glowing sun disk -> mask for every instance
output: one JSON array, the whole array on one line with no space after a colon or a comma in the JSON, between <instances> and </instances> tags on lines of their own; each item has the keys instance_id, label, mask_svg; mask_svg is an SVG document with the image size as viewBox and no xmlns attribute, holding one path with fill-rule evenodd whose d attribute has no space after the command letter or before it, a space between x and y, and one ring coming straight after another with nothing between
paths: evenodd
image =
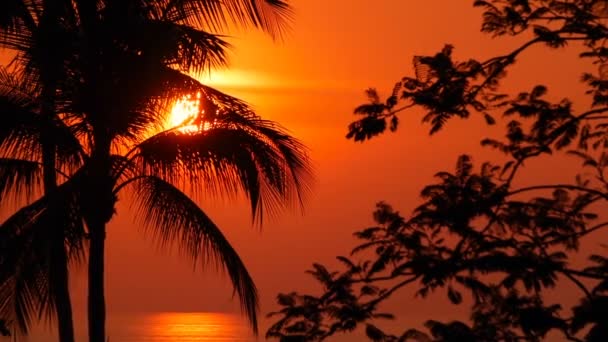
<instances>
[{"instance_id":1,"label":"glowing sun disk","mask_svg":"<svg viewBox=\"0 0 608 342\"><path fill-rule=\"evenodd\" d=\"M186 95L176 101L169 116L168 124L170 128L181 126L184 126L178 129L184 131L194 131L198 130L197 126L193 124L194 119L199 115L200 104L201 100L201 94L200 92L196 94L196 97Z\"/></svg>"}]
</instances>

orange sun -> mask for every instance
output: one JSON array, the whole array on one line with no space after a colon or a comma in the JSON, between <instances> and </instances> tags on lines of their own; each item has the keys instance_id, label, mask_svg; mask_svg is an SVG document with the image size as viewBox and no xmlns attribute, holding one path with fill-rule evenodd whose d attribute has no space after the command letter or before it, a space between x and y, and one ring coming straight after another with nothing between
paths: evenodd
<instances>
[{"instance_id":1,"label":"orange sun","mask_svg":"<svg viewBox=\"0 0 608 342\"><path fill-rule=\"evenodd\" d=\"M201 98L201 94L199 91L194 98L192 95L186 95L176 101L168 118L168 124L169 128L180 127L179 130L183 132L190 132L197 131L198 127L193 122L199 113Z\"/></svg>"}]
</instances>

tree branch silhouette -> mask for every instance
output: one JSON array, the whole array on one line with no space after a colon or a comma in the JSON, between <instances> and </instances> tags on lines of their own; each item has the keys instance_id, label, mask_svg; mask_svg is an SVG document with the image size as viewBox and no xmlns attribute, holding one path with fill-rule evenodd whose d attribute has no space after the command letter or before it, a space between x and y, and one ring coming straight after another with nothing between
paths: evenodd
<instances>
[{"instance_id":1,"label":"tree branch silhouette","mask_svg":"<svg viewBox=\"0 0 608 342\"><path fill-rule=\"evenodd\" d=\"M278 295L279 310L270 315L279 319L268 329L267 336L282 340L323 341L334 335L363 328L370 341L544 341L559 333L566 340L592 342L608 340L606 305L608 301L608 259L602 254L587 255L581 244L608 225L601 213L608 200L608 179L604 176L608 162L608 79L608 30L597 8L605 5L601 0L547 1L476 0L473 5L483 9L481 30L496 37L521 35L525 42L508 52L482 61L475 59L455 60L452 45L445 45L438 53L413 57L413 75L402 78L383 101L375 88L366 91L368 101L354 109L357 119L348 126L347 138L360 143L398 129L399 116L415 108L432 135L441 132L453 118L467 119L474 113L482 116L488 125L504 124L504 137L488 137L480 143L503 154L508 159L497 164L486 162L476 166L469 155L460 155L453 170L438 172L433 183L421 187L421 203L406 219L385 202L378 203L373 214L375 224L354 234L360 243L351 252L353 260L338 256L341 265L333 270L317 263L310 272L322 286L319 295L292 293ZM547 100L548 89L543 84L514 94L502 93L501 85L507 70L521 59L530 57L524 53L534 46L542 46L559 51L567 49L573 41L583 48L578 58L600 66L598 74L585 73L581 79L591 100L587 108L576 110L567 98L556 101ZM452 305L468 305L469 317L460 321L440 322L429 318L423 332L413 327L395 335L386 333L374 325L377 319L390 319L392 314L380 312L382 305L403 288L414 290L417 297L444 294ZM513 186L525 175L527 162L555 156L576 156L581 165L574 180L551 184L540 177L534 178L531 185L520 187ZM579 303L546 299L561 281L571 282L578 289ZM582 266L572 260L587 257ZM573 316L564 318L566 309L572 309Z\"/></svg>"}]
</instances>

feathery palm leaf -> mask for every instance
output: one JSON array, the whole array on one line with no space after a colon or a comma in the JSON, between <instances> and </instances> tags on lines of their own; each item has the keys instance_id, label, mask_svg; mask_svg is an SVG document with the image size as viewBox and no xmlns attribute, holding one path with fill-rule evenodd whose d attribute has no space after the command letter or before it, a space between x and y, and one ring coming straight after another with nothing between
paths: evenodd
<instances>
[{"instance_id":1,"label":"feathery palm leaf","mask_svg":"<svg viewBox=\"0 0 608 342\"><path fill-rule=\"evenodd\" d=\"M313 177L313 171L306 153L307 149L300 141L291 136L279 125L275 122L262 119L252 113L246 113L242 115L231 111L222 116L222 121L229 125L236 125L237 129L241 129L249 132L257 136L262 140L276 148L284 159L286 167L290 174L293 184L293 188L288 191L295 193L301 207L306 196L310 190L310 184Z\"/></svg>"},{"instance_id":2,"label":"feathery palm leaf","mask_svg":"<svg viewBox=\"0 0 608 342\"><path fill-rule=\"evenodd\" d=\"M35 97L39 92L39 85L35 82L29 82L23 78L23 68L13 66L11 67L0 66L0 93L3 97L7 97L16 105L22 106L28 109L33 108L35 101Z\"/></svg>"},{"instance_id":3,"label":"feathery palm leaf","mask_svg":"<svg viewBox=\"0 0 608 342\"><path fill-rule=\"evenodd\" d=\"M33 103L29 102L25 97L17 96L13 89L7 89L0 86L0 112L2 116L3 123L0 129L0 146L4 154L15 155L19 155L19 149L31 151L36 149L34 141L38 138L40 131L39 126L41 125L40 118L34 111L35 109Z\"/></svg>"},{"instance_id":4,"label":"feathery palm leaf","mask_svg":"<svg viewBox=\"0 0 608 342\"><path fill-rule=\"evenodd\" d=\"M295 200L301 205L308 192L313 173L307 154L307 150L301 142L291 136L279 125L274 122L262 119L244 102L210 87L204 85L191 77L170 69L166 69L166 93L172 93L170 87L186 86L191 92L200 91L202 95L199 117L192 121L205 129L193 134L185 135L178 131L161 133L141 143L138 148L144 148L150 155L149 162L156 158L170 158L172 162L163 166L153 163L157 170L166 170L163 177L177 177L183 180L184 176L173 172L171 168L184 169L187 180L200 174L206 178L204 184L213 186L206 188L216 194L221 193L214 183L222 184L229 194L240 188L239 184L246 186L246 179L251 185L270 186L265 192L275 193L274 199L269 201L269 209L275 206L276 202L289 203ZM208 168L209 164L198 164L201 157L209 162L205 154L216 147L226 151L231 148L220 141L225 137L232 139L228 135L237 139L233 145L246 144L250 154L260 154L252 161L246 152L238 150L232 152L242 156L240 161L251 166L249 176L242 174L242 181L235 181L233 172L220 165L214 165L218 169ZM259 215L257 202L260 192L256 190L251 195L253 212ZM160 103L157 109L148 106L148 110L157 110L166 112L166 107ZM154 146L161 147L163 156L155 155ZM259 183L257 174L263 176L262 180L267 180L269 184ZM227 170L226 176L221 174L220 170ZM161 117L162 113L157 113L154 117ZM238 169L239 163L233 163ZM168 155L170 148L173 152ZM219 176L224 178L215 180ZM172 178L171 181L180 181Z\"/></svg>"},{"instance_id":5,"label":"feathery palm leaf","mask_svg":"<svg viewBox=\"0 0 608 342\"><path fill-rule=\"evenodd\" d=\"M44 118L38 112L39 105L36 100L37 88L24 80L18 80L14 72L10 72L5 68L0 68L0 113L3 123L0 129L0 155L26 160L40 157L40 136L43 131L50 131L57 147L57 155L59 162L67 167L74 168L80 165L83 157L82 148L78 139L74 134L74 128L67 126L65 122L57 118Z\"/></svg>"},{"instance_id":6,"label":"feathery palm leaf","mask_svg":"<svg viewBox=\"0 0 608 342\"><path fill-rule=\"evenodd\" d=\"M279 38L284 33L292 13L291 8L285 0L167 0L161 1L145 0L150 4L162 15L163 19L184 21L186 24L216 31L226 29L231 23L243 27L251 26L262 29L274 38Z\"/></svg>"},{"instance_id":7,"label":"feathery palm leaf","mask_svg":"<svg viewBox=\"0 0 608 342\"><path fill-rule=\"evenodd\" d=\"M250 199L253 212L258 212L258 203L267 198L270 204L285 191L280 188L266 188L264 183L279 184L284 175L280 167L280 156L265 144L243 131L227 129L212 129L189 135L171 131L152 137L139 145L138 158L146 172L160 177L176 184L183 184L187 180L191 182L191 186L198 184L202 185L210 193L216 195L235 195L242 190Z\"/></svg>"},{"instance_id":8,"label":"feathery palm leaf","mask_svg":"<svg viewBox=\"0 0 608 342\"><path fill-rule=\"evenodd\" d=\"M29 40L30 34L36 25L34 15L40 8L39 2L35 1L13 0L5 0L0 2L0 46L8 48L22 47L24 42Z\"/></svg>"},{"instance_id":9,"label":"feathery palm leaf","mask_svg":"<svg viewBox=\"0 0 608 342\"><path fill-rule=\"evenodd\" d=\"M59 229L65 232L65 237L70 259L76 261L81 260L84 252L84 229L78 205L77 194L71 185L62 185L53 197L43 197L18 211L3 223L0 227L0 315L16 322L21 332L27 333L31 325L33 316L39 318L44 315L48 318L54 318L54 299L51 294L54 284L49 280L52 275L52 265L56 252L51 241L58 236L55 231Z\"/></svg>"},{"instance_id":10,"label":"feathery palm leaf","mask_svg":"<svg viewBox=\"0 0 608 342\"><path fill-rule=\"evenodd\" d=\"M112 127L116 135L126 139L132 143L140 141L142 134L149 132L150 128L161 129L165 124L166 116L175 100L179 99L185 94L193 94L202 93L201 109L207 115L221 109L222 113L232 111L248 118L255 116L254 112L245 102L203 84L195 78L170 67L159 62L141 63L138 59L133 59L124 71L129 73L127 79L131 79L120 85L125 87L122 95L109 93L107 102L114 104L112 116L117 116L116 120L122 120L126 124L116 125ZM130 99L140 99L124 106L124 110L116 110L121 96ZM82 111L78 103L75 106L75 111ZM93 106L83 102L82 106Z\"/></svg>"},{"instance_id":11,"label":"feathery palm leaf","mask_svg":"<svg viewBox=\"0 0 608 342\"><path fill-rule=\"evenodd\" d=\"M0 7L0 30L13 31L19 26L21 20L24 15L30 15L25 4L22 0L6 0L1 2Z\"/></svg>"},{"instance_id":12,"label":"feathery palm leaf","mask_svg":"<svg viewBox=\"0 0 608 342\"><path fill-rule=\"evenodd\" d=\"M185 94L205 93L209 101L214 101L223 106L231 106L240 110L244 109L250 110L245 104L227 95L204 86L194 78L174 69L160 61L148 60L143 56L120 56L120 66L112 67L117 72L123 75L118 79L110 79L108 85L98 81L95 91L97 99L90 101L83 89L76 84L73 85L74 93L65 95L73 97L74 102L65 109L75 113L90 113L92 109L105 115L92 116L84 121L100 120L110 130L113 137L117 138L128 145L140 141L142 137L151 130L159 130L165 125L167 114L170 110L171 105ZM116 88L122 89L117 94Z\"/></svg>"},{"instance_id":13,"label":"feathery palm leaf","mask_svg":"<svg viewBox=\"0 0 608 342\"><path fill-rule=\"evenodd\" d=\"M108 30L113 31L108 34L109 39L119 39L123 49L137 56L143 61L162 61L167 65L175 66L178 70L196 72L211 68L226 66L226 49L231 46L219 36L184 24L166 20L151 19L136 21L128 17L118 23L112 22L108 23Z\"/></svg>"},{"instance_id":14,"label":"feathery palm leaf","mask_svg":"<svg viewBox=\"0 0 608 342\"><path fill-rule=\"evenodd\" d=\"M29 202L34 194L41 192L42 166L37 162L24 160L5 158L0 158L0 203L4 201L10 196L14 196L12 203L16 203L23 196L25 200Z\"/></svg>"},{"instance_id":15,"label":"feathery palm leaf","mask_svg":"<svg viewBox=\"0 0 608 342\"><path fill-rule=\"evenodd\" d=\"M160 49L166 49L163 54L165 63L176 67L185 72L198 72L226 66L227 64L226 49L230 48L230 44L223 40L221 36L213 34L185 25L181 25L168 22L157 21L155 22L148 22L144 28L147 32L156 33L153 43L148 40L148 50L158 54L164 52Z\"/></svg>"},{"instance_id":16,"label":"feathery palm leaf","mask_svg":"<svg viewBox=\"0 0 608 342\"><path fill-rule=\"evenodd\" d=\"M303 147L297 140L285 138L280 130L274 130L273 127L260 125L264 134L255 131L256 125L251 119L248 126L235 126L236 120L227 120L230 116L218 116L217 120L207 128L191 134L184 134L178 131L170 131L159 134L141 143L137 148L137 159L147 173L155 175L176 184L184 184L184 180L200 184L213 195L232 195L242 190L250 199L252 212L257 217L261 218L265 210L273 211L295 197L299 200L306 189L306 179L300 179L302 175L310 176L310 171ZM243 116L240 123L248 122Z\"/></svg>"},{"instance_id":17,"label":"feathery palm leaf","mask_svg":"<svg viewBox=\"0 0 608 342\"><path fill-rule=\"evenodd\" d=\"M137 209L148 231L158 240L164 244L176 243L183 252L192 258L195 264L199 261L203 264L213 261L227 272L240 299L241 307L249 319L253 328L257 333L257 320L258 294L252 279L239 256L209 217L187 196L174 186L157 177L143 177L132 181L131 184Z\"/></svg>"}]
</instances>

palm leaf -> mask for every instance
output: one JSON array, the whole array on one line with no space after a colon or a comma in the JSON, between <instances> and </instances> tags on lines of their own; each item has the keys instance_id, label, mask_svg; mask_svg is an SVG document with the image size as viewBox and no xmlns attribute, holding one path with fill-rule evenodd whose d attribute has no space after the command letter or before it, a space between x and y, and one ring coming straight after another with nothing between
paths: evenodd
<instances>
[{"instance_id":1,"label":"palm leaf","mask_svg":"<svg viewBox=\"0 0 608 342\"><path fill-rule=\"evenodd\" d=\"M272 121L264 120L257 116L246 103L200 83L191 77L175 71L167 70L168 82L182 86L186 84L194 90L203 92L200 116L195 122L209 130L186 136L175 132L158 135L143 143L142 147L156 146L163 149L162 153L166 153L173 147L173 158L178 157L179 144L189 145L187 151L193 151L193 145L199 145L204 149L209 148L208 143L199 140L204 139L212 139L218 143L214 145L224 149L231 148L219 140L226 134L239 135L237 142L247 144L250 152L258 154L253 165L247 157L240 158L241 163L256 167L250 167L249 186L245 185L245 190L258 184L256 173L262 175L266 183L260 183L262 187L269 185L268 192L275 194L274 199L267 202L270 208L276 208L279 201L288 204L296 200L301 207L308 192L309 194L313 171L307 155L307 150L303 144L291 136L280 126ZM234 193L239 182L233 181L234 170L228 172L228 176L215 172L226 168L217 166L217 170L210 168L205 169L212 175L224 177L216 183L228 184L229 193ZM253 212L258 214L257 196L259 192L255 191L251 195ZM218 187L211 186L212 193L219 194ZM164 106L159 104L158 110L167 110ZM211 179L206 179L206 184L213 183ZM161 142L171 140L167 146ZM195 162L199 159L200 155L196 155ZM216 140L212 137L216 135L220 135ZM171 173L171 169L167 168L167 174ZM172 164L179 168L179 163ZM194 169L189 168L188 174Z\"/></svg>"},{"instance_id":2,"label":"palm leaf","mask_svg":"<svg viewBox=\"0 0 608 342\"><path fill-rule=\"evenodd\" d=\"M0 93L0 113L3 123L0 127L0 149L3 154L21 158L28 156L39 154L39 148L36 143L39 139L41 119L29 106L24 106L5 94Z\"/></svg>"},{"instance_id":3,"label":"palm leaf","mask_svg":"<svg viewBox=\"0 0 608 342\"><path fill-rule=\"evenodd\" d=\"M231 112L248 117L256 117L254 111L243 101L203 84L195 78L165 65L158 64L137 72L131 79L135 79L137 83L131 83L132 90L138 90L137 94L133 93L128 97L139 99L139 107L132 107L126 110L134 110L135 114L144 116L148 123L161 128L165 123L167 113L175 101L188 94L193 95L198 93L202 94L201 110L207 109L207 114L211 113L210 106L220 110L224 113ZM140 67L141 63L135 61L128 69L134 70ZM115 111L120 115L125 116L124 111Z\"/></svg>"},{"instance_id":4,"label":"palm leaf","mask_svg":"<svg viewBox=\"0 0 608 342\"><path fill-rule=\"evenodd\" d=\"M8 97L15 105L20 106L28 110L32 110L35 106L35 99L39 91L39 84L36 82L30 82L23 79L24 69L17 66L6 66L8 67L0 66L0 93L3 96Z\"/></svg>"},{"instance_id":5,"label":"palm leaf","mask_svg":"<svg viewBox=\"0 0 608 342\"><path fill-rule=\"evenodd\" d=\"M33 240L40 243L41 239L37 239L30 234L26 234L28 225L34 217L41 215L44 210L45 206L43 201L37 201L27 207L23 208L1 225L0 230L0 248L2 252L0 260L0 315L16 322L21 332L27 333L31 324L32 317L38 311L37 302L42 301L41 305L48 305L48 298L44 297L39 289L39 284L48 286L46 274L48 270L48 264L38 255L44 252L41 248L34 250L29 249Z\"/></svg>"},{"instance_id":6,"label":"palm leaf","mask_svg":"<svg viewBox=\"0 0 608 342\"><path fill-rule=\"evenodd\" d=\"M139 144L137 159L147 174L155 175L172 183L185 185L189 182L192 190L204 189L206 193L221 197L226 195L233 196L242 191L247 195L251 202L251 208L256 217L261 217L263 209L273 210L282 203L282 199L285 194L286 174L285 165L280 155L269 145L244 131L224 128L215 128L192 134L171 131L159 134Z\"/></svg>"},{"instance_id":7,"label":"palm leaf","mask_svg":"<svg viewBox=\"0 0 608 342\"><path fill-rule=\"evenodd\" d=\"M198 72L227 65L226 49L231 46L220 36L203 31L187 25L165 20L144 20L140 22L134 21L130 18L126 18L118 27L112 27L113 30L122 30L111 39L119 39L124 42L124 47L128 48L128 52L137 55L142 64L161 61L166 65L173 66L184 72Z\"/></svg>"},{"instance_id":8,"label":"palm leaf","mask_svg":"<svg viewBox=\"0 0 608 342\"><path fill-rule=\"evenodd\" d=\"M58 118L44 118L37 112L39 105L36 101L37 93L35 86L29 84L25 81L15 79L16 75L4 68L0 68L0 115L3 123L0 129L0 155L18 159L35 160L40 158L40 136L43 131L50 131L57 147L57 156L60 164L72 168L79 166L82 162L83 155L81 146L78 137L74 135L74 130Z\"/></svg>"},{"instance_id":9,"label":"palm leaf","mask_svg":"<svg viewBox=\"0 0 608 342\"><path fill-rule=\"evenodd\" d=\"M24 16L29 15L29 11L27 10L26 6L22 0L6 0L1 2L0 7L0 30L13 31L19 26L20 22Z\"/></svg>"},{"instance_id":10,"label":"palm leaf","mask_svg":"<svg viewBox=\"0 0 608 342\"><path fill-rule=\"evenodd\" d=\"M163 17L172 20L181 20L190 25L200 26L204 29L221 30L225 29L232 24L243 27L253 26L261 29L268 33L274 38L280 38L284 33L291 18L292 12L287 2L283 0L164 0L157 8L157 12L162 13Z\"/></svg>"},{"instance_id":11,"label":"palm leaf","mask_svg":"<svg viewBox=\"0 0 608 342\"><path fill-rule=\"evenodd\" d=\"M88 90L75 84L73 86L74 92L66 95L73 97L73 103L64 109L69 112L80 113L87 113L87 121L93 120L111 129L110 134L118 140L114 143L124 143L128 145L138 141L152 130L159 131L166 123L167 114L175 101L186 94L203 93L208 100L224 107L228 106L240 110L250 110L247 105L229 96L205 86L195 79L158 61L147 61L137 56L118 56L119 66L109 66L122 76L117 79L106 80L107 84L101 81L96 83L93 91L96 95L95 101L91 101L88 96ZM121 89L120 93L115 91Z\"/></svg>"},{"instance_id":12,"label":"palm leaf","mask_svg":"<svg viewBox=\"0 0 608 342\"><path fill-rule=\"evenodd\" d=\"M45 120L39 115L30 112L15 110L4 112L7 108L0 97L0 115L4 115L5 120L0 128L0 155L6 157L29 160L40 160L41 156L40 141L40 135L42 131L49 130L57 147L57 158L60 165L73 170L82 164L84 157L83 149L78 138L74 135L74 131L72 127L65 126L63 122L55 118L49 120Z\"/></svg>"},{"instance_id":13,"label":"palm leaf","mask_svg":"<svg viewBox=\"0 0 608 342\"><path fill-rule=\"evenodd\" d=\"M33 194L41 192L42 169L39 163L31 161L6 158L0 158L0 203L3 203L11 195L15 196L11 202L14 203L18 201L22 195L26 201L30 201Z\"/></svg>"},{"instance_id":14,"label":"palm leaf","mask_svg":"<svg viewBox=\"0 0 608 342\"><path fill-rule=\"evenodd\" d=\"M286 163L286 167L290 175L287 186L292 187L291 192L295 193L301 207L302 207L306 197L311 190L311 184L313 181L313 171L308 154L308 149L297 139L289 135L281 126L274 122L269 120L264 120L259 117L252 114L246 113L242 115L230 110L227 114L221 116L221 123L228 125L236 125L237 129L242 129L256 135L263 141L277 149Z\"/></svg>"},{"instance_id":15,"label":"palm leaf","mask_svg":"<svg viewBox=\"0 0 608 342\"><path fill-rule=\"evenodd\" d=\"M195 78L165 65L155 65L137 73L136 79L140 81L136 84L129 84L139 91L133 96L140 99L140 107L135 109L139 115L143 115L149 117L149 122L160 127L164 125L167 113L170 109L174 101L181 98L185 95L201 93L202 97L201 109L205 109L209 106L214 106L225 112L232 111L242 115L255 116L254 111L244 102L238 99L213 88L206 86ZM130 66L130 69L135 70L140 63L136 63Z\"/></svg>"},{"instance_id":16,"label":"palm leaf","mask_svg":"<svg viewBox=\"0 0 608 342\"><path fill-rule=\"evenodd\" d=\"M19 0L4 0L0 2L0 47L11 48L20 47L24 46L23 42L29 40L30 35L36 26L33 14L35 11L37 6L35 2Z\"/></svg>"},{"instance_id":17,"label":"palm leaf","mask_svg":"<svg viewBox=\"0 0 608 342\"><path fill-rule=\"evenodd\" d=\"M189 26L187 22L182 23L171 22L171 18L137 18L137 13L122 14L118 9L122 8L126 11L141 11L145 9L133 9L136 4L108 1L107 6L115 6L119 8L111 11L106 8L103 12L114 13L114 18L108 14L107 46L113 47L104 52L107 72L120 77L102 78L93 85L94 89L73 85L70 89L77 89L76 98L82 99L75 102L74 110L89 113L105 113L94 120L103 120L103 125L115 130L114 135L132 141L149 130L151 125L157 125L164 117L170 102L190 91L205 93L211 100L223 105L227 105L226 96L217 96L218 92L210 91L177 70L197 72L212 67L226 65L225 50L229 45L217 36ZM183 1L165 2L164 6L178 8L183 5L190 11L201 11L203 7L212 10L234 10L241 5L241 11L250 11L253 16L267 16L268 6L278 9L283 8L280 1L251 1ZM87 94L96 93L94 102ZM160 2L148 3L150 9ZM238 102L231 98L230 103L233 107ZM114 28L117 19L120 25L119 29ZM84 92L81 96L77 94L80 88ZM240 109L244 107L239 101Z\"/></svg>"},{"instance_id":18,"label":"palm leaf","mask_svg":"<svg viewBox=\"0 0 608 342\"><path fill-rule=\"evenodd\" d=\"M257 291L252 279L240 258L218 228L204 212L190 199L176 187L157 177L145 177L132 181L132 185L138 216L143 222L147 231L151 232L152 236L163 244L177 244L183 253L191 257L195 265L200 261L203 265L214 261L217 266L221 265L228 274L240 299L241 307L247 316L255 332L257 333L257 321L258 299Z\"/></svg>"},{"instance_id":19,"label":"palm leaf","mask_svg":"<svg viewBox=\"0 0 608 342\"><path fill-rule=\"evenodd\" d=\"M175 65L181 70L185 72L199 72L227 66L227 62L226 50L231 46L219 36L196 29L186 25L180 25L158 22L158 31L170 33L164 35L167 41L177 44L176 48L170 57L165 60L170 65ZM156 41L158 45L158 35Z\"/></svg>"},{"instance_id":20,"label":"palm leaf","mask_svg":"<svg viewBox=\"0 0 608 342\"><path fill-rule=\"evenodd\" d=\"M84 228L78 204L77 193L73 191L72 181L61 186L52 197L43 197L18 211L6 220L0 227L0 316L4 317L16 322L21 333L27 333L31 325L33 317L53 319L55 314L53 291L53 271L57 264L59 252L56 248L66 248L71 261L80 261L84 253Z\"/></svg>"}]
</instances>

